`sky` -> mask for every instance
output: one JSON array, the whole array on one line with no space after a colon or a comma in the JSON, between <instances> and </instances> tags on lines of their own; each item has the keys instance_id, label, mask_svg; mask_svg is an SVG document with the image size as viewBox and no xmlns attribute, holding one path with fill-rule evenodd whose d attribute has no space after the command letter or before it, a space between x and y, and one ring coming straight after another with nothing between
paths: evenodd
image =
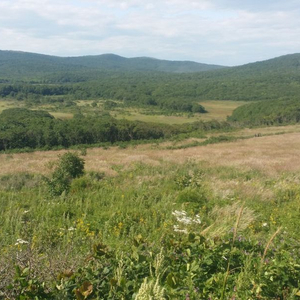
<instances>
[{"instance_id":1,"label":"sky","mask_svg":"<svg viewBox=\"0 0 300 300\"><path fill-rule=\"evenodd\" d=\"M269 59L282 55L300 52L300 0L292 0L160 0L31 0L0 0L0 50L14 50L62 56L72 56L93 55L112 53L127 57L145 56L170 60L189 60L203 63L216 64L231 66Z\"/></svg>"}]
</instances>

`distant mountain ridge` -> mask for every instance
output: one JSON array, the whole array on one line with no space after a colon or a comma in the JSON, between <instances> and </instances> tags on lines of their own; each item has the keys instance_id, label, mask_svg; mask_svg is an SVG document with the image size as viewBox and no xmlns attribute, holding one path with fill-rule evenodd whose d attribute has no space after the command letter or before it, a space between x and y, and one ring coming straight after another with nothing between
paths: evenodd
<instances>
[{"instance_id":1,"label":"distant mountain ridge","mask_svg":"<svg viewBox=\"0 0 300 300\"><path fill-rule=\"evenodd\" d=\"M191 62L170 61L144 57L132 58L127 58L113 54L108 54L92 56L72 57L59 57L32 53L9 51L0 51L0 87L3 96L19 94L42 93L38 89L40 84L49 84L46 89L51 90L53 94L76 94L77 98L103 97L109 99L127 99L138 102L153 103L157 100L168 99L176 99L181 102L185 99L210 100L241 100L246 101L299 99L300 91L300 53L286 55L264 61L252 63L234 67L224 67L213 65L208 65ZM54 84L60 85L59 91L55 90ZM22 83L22 87L8 85Z\"/></svg>"},{"instance_id":2,"label":"distant mountain ridge","mask_svg":"<svg viewBox=\"0 0 300 300\"><path fill-rule=\"evenodd\" d=\"M189 73L209 71L224 68L224 66L206 64L189 61L174 61L162 60L146 57L127 58L113 54L108 54L73 57L62 57L39 54L16 51L4 51L0 50L0 76L5 77L5 75L20 76L28 74L29 76L36 75L43 73L64 72L68 72L84 70L113 71L130 71L134 72L138 71L145 72L150 71L172 73Z\"/></svg>"}]
</instances>

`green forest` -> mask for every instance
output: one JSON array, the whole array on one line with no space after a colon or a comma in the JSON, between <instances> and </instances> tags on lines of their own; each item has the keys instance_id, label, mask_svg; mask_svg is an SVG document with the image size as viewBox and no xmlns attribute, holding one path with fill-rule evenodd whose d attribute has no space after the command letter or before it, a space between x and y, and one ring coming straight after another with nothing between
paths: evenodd
<instances>
[{"instance_id":1,"label":"green forest","mask_svg":"<svg viewBox=\"0 0 300 300\"><path fill-rule=\"evenodd\" d=\"M276 100L264 102L263 101L249 104L238 108L234 111L232 115L227 119L230 121L238 122L242 123L246 125L272 125L289 124L298 123L300 120L300 101L297 99L293 100Z\"/></svg>"},{"instance_id":2,"label":"green forest","mask_svg":"<svg viewBox=\"0 0 300 300\"><path fill-rule=\"evenodd\" d=\"M97 145L113 144L119 142L146 140L156 140L170 138L177 135L185 133L193 133L198 132L203 133L212 130L230 128L229 124L225 122L219 122L215 121L209 122L195 122L190 124L178 125L169 125L165 124L149 123L137 121L118 120L112 117L107 113L84 116L83 114L77 114L71 119L64 120L56 119L51 115L45 111L31 110L24 108L12 108L3 111L0 115L0 151L16 149L42 149L67 148L77 145Z\"/></svg>"},{"instance_id":3,"label":"green forest","mask_svg":"<svg viewBox=\"0 0 300 300\"><path fill-rule=\"evenodd\" d=\"M0 73L0 97L13 98L20 100L42 101L41 97L58 95L74 99L94 99L101 98L122 101L124 105L138 106L142 105L177 111L195 111L204 112L203 108L196 105L201 100L240 100L247 101L270 100L281 100L297 99L300 91L300 81L299 68L300 55L298 54L284 56L266 61L237 67L213 69L200 72L188 73L172 73L149 67L142 71L137 68L141 64L137 63L130 70L121 67L117 70L108 67L104 64L99 64L99 57L88 57L89 63L75 64L65 59L58 60L55 65L58 69L53 70L47 66L56 57L47 57L47 61L42 57L31 54L30 59L25 57L18 65L13 64L14 60L8 60L7 53L3 52L0 55L0 63L2 58L2 64L8 68L6 72ZM73 70L74 66L81 70ZM112 63L117 64L115 58ZM147 64L151 65L152 59ZM19 78L14 74L19 73ZM91 66L94 61L95 67Z\"/></svg>"}]
</instances>

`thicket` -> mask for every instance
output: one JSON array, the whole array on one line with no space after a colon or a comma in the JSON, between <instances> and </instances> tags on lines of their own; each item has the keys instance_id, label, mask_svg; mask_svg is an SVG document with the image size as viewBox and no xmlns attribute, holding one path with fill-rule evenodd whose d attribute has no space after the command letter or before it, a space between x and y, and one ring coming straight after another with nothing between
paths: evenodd
<instances>
[{"instance_id":1,"label":"thicket","mask_svg":"<svg viewBox=\"0 0 300 300\"><path fill-rule=\"evenodd\" d=\"M300 103L298 99L294 100L276 100L265 102L258 102L249 104L236 108L233 113L228 119L229 121L238 122L242 124L249 125L278 125L283 124L298 123L300 120Z\"/></svg>"},{"instance_id":2,"label":"thicket","mask_svg":"<svg viewBox=\"0 0 300 300\"><path fill-rule=\"evenodd\" d=\"M53 196L60 196L63 192L68 193L70 189L71 183L73 179L80 177L84 174L84 160L78 156L78 154L67 152L61 156L54 166L50 166L55 169L52 173L50 178L46 177L45 176L45 180L48 186L50 194Z\"/></svg>"},{"instance_id":3,"label":"thicket","mask_svg":"<svg viewBox=\"0 0 300 300\"><path fill-rule=\"evenodd\" d=\"M113 118L108 114L97 114L85 116L82 114L76 114L73 119L65 120L56 119L47 112L30 110L23 108L11 108L3 111L0 115L0 150L22 149L26 148L31 149L50 149L56 147L60 147L67 148L76 145L86 144L109 143L167 138L183 133L188 133L193 131L202 130L202 131L230 127L229 123L216 121L206 122L196 122L191 124L177 125L172 125L152 123L148 123L137 121L117 120Z\"/></svg>"}]
</instances>

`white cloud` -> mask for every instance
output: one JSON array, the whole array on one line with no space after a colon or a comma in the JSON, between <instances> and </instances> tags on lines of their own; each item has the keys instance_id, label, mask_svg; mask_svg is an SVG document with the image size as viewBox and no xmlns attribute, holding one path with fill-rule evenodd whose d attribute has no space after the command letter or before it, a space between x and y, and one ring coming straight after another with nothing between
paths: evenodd
<instances>
[{"instance_id":1,"label":"white cloud","mask_svg":"<svg viewBox=\"0 0 300 300\"><path fill-rule=\"evenodd\" d=\"M300 44L298 40L300 33L300 14L296 0L281 1L277 0L270 1L246 0L242 1L224 0L170 0L162 1L154 0L150 1L138 0L38 0L0 0L0 49L12 49L60 55L74 55L97 54L111 52L126 56L150 56L169 59L183 59L196 60L202 62L234 65L272 57L287 53L300 52Z\"/></svg>"}]
</instances>

